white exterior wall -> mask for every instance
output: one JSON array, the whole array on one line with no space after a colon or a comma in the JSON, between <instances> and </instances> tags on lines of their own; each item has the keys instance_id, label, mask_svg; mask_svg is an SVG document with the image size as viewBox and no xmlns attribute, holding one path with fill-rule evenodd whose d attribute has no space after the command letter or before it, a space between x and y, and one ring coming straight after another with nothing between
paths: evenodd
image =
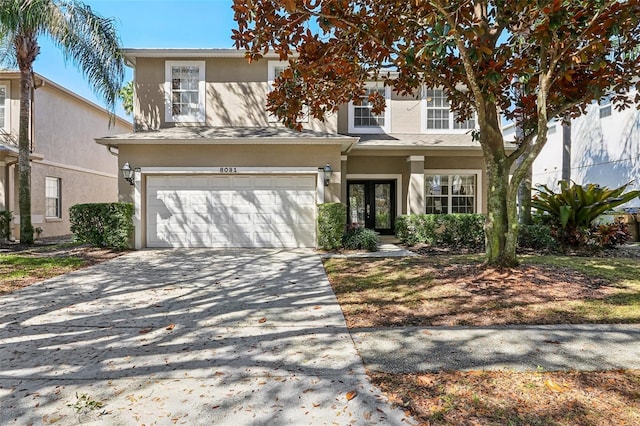
<instances>
[{"instance_id":1,"label":"white exterior wall","mask_svg":"<svg viewBox=\"0 0 640 426\"><path fill-rule=\"evenodd\" d=\"M579 184L593 183L612 188L618 187L635 179L632 189L640 189L640 111L634 107L623 111L616 111L614 106L611 116L600 118L599 105L590 105L586 114L572 121L571 132L572 141L571 164L571 180ZM532 185L543 184L555 187L562 174L562 125L558 121L555 133L549 135L547 143L534 164ZM635 200L625 205L627 207L640 207L640 200Z\"/></svg>"}]
</instances>

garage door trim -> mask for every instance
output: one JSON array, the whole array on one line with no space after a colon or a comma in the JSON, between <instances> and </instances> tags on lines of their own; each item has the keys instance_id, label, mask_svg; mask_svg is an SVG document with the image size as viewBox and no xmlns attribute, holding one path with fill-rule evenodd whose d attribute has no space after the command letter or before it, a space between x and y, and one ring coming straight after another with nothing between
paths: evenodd
<instances>
[{"instance_id":1,"label":"garage door trim","mask_svg":"<svg viewBox=\"0 0 640 426\"><path fill-rule=\"evenodd\" d=\"M142 189L142 178L144 174L163 175L187 175L191 174L220 175L234 175L279 174L283 175L298 174L316 174L316 203L320 204L324 203L325 195L325 191L323 171L323 167L249 167L227 166L218 166L214 167L145 167L135 168L134 179L134 197L135 211L134 218L135 236L135 249L143 249L143 235L146 235L147 230L142 227L143 208ZM147 213L145 204L144 215L148 214Z\"/></svg>"}]
</instances>

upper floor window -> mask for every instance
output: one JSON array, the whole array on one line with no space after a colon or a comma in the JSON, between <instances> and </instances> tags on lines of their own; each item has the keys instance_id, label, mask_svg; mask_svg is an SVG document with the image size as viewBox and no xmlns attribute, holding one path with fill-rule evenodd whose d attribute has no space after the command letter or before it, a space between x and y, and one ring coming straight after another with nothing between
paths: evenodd
<instances>
[{"instance_id":1,"label":"upper floor window","mask_svg":"<svg viewBox=\"0 0 640 426\"><path fill-rule=\"evenodd\" d=\"M432 133L456 131L461 130L466 131L476 128L476 123L475 114L463 121L459 121L459 115L451 111L449 102L447 98L446 93L443 89L430 89L424 90L425 98L423 104L425 108L424 115L424 131Z\"/></svg>"},{"instance_id":2,"label":"upper floor window","mask_svg":"<svg viewBox=\"0 0 640 426\"><path fill-rule=\"evenodd\" d=\"M10 129L9 122L9 103L8 84L0 83L0 130L4 129L8 133Z\"/></svg>"},{"instance_id":3,"label":"upper floor window","mask_svg":"<svg viewBox=\"0 0 640 426\"><path fill-rule=\"evenodd\" d=\"M361 99L360 105L356 105L352 102L349 103L349 133L388 133L390 130L390 88L373 83L368 83L365 88L365 92ZM368 101L369 96L376 92L385 98L386 108L382 114L374 114L372 111L373 105Z\"/></svg>"},{"instance_id":4,"label":"upper floor window","mask_svg":"<svg viewBox=\"0 0 640 426\"><path fill-rule=\"evenodd\" d=\"M54 177L46 177L45 186L45 213L47 218L61 218L61 179Z\"/></svg>"},{"instance_id":5,"label":"upper floor window","mask_svg":"<svg viewBox=\"0 0 640 426\"><path fill-rule=\"evenodd\" d=\"M604 118L612 115L612 99L611 95L607 95L599 101L600 106L599 107L599 114L600 118Z\"/></svg>"},{"instance_id":6,"label":"upper floor window","mask_svg":"<svg viewBox=\"0 0 640 426\"><path fill-rule=\"evenodd\" d=\"M205 61L166 61L165 66L166 122L205 123Z\"/></svg>"},{"instance_id":7,"label":"upper floor window","mask_svg":"<svg viewBox=\"0 0 640 426\"><path fill-rule=\"evenodd\" d=\"M426 214L471 213L475 213L477 202L476 198L478 178L476 174L436 174L432 175L426 175Z\"/></svg>"},{"instance_id":8,"label":"upper floor window","mask_svg":"<svg viewBox=\"0 0 640 426\"><path fill-rule=\"evenodd\" d=\"M276 78L284 71L289 67L289 63L286 61L268 61L268 89L269 91L273 90L273 86ZM301 123L309 123L309 116L308 109L305 105L302 110L301 114L297 121ZM279 122L278 117L270 113L268 115L268 122Z\"/></svg>"}]
</instances>

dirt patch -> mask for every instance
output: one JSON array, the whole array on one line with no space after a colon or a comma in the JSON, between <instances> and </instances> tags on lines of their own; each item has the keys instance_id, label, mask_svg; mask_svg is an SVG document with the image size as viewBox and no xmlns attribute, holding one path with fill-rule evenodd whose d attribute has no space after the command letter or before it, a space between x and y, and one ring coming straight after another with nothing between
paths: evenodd
<instances>
[{"instance_id":1,"label":"dirt patch","mask_svg":"<svg viewBox=\"0 0 640 426\"><path fill-rule=\"evenodd\" d=\"M628 284L622 280L614 281L566 267L541 264L526 264L510 269L486 268L477 261L457 260L441 256L432 258L394 259L327 260L325 264L333 287L350 328L406 326L451 326L470 325L481 326L515 324L545 324L635 322L640 321L640 312L634 313L633 306L640 304L640 288L628 287L635 285L640 286L640 282Z\"/></svg>"},{"instance_id":2,"label":"dirt patch","mask_svg":"<svg viewBox=\"0 0 640 426\"><path fill-rule=\"evenodd\" d=\"M373 381L394 404L403 408L425 425L541 425L556 424L579 425L625 425L640 424L640 371L575 372L539 372L527 373L478 371L396 375L368 372Z\"/></svg>"}]
</instances>

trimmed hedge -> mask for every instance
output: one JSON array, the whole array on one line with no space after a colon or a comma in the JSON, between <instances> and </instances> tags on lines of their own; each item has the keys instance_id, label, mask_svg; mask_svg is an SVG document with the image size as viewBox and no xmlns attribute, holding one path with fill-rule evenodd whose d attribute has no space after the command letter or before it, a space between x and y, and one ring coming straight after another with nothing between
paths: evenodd
<instances>
[{"instance_id":1,"label":"trimmed hedge","mask_svg":"<svg viewBox=\"0 0 640 426\"><path fill-rule=\"evenodd\" d=\"M554 235L551 227L543 224L535 224L527 225L519 224L518 241L518 246L522 248L527 248L537 250L542 250L553 251L558 248L558 244Z\"/></svg>"},{"instance_id":2,"label":"trimmed hedge","mask_svg":"<svg viewBox=\"0 0 640 426\"><path fill-rule=\"evenodd\" d=\"M69 209L71 226L71 232L74 234L77 241L85 242L98 247L107 247L117 249L131 248L131 239L133 231L133 220L134 208L133 204L127 203L91 203L89 204L78 204L73 206Z\"/></svg>"},{"instance_id":3,"label":"trimmed hedge","mask_svg":"<svg viewBox=\"0 0 640 426\"><path fill-rule=\"evenodd\" d=\"M399 216L396 220L396 235L401 242L408 245L413 245L419 243L456 248L483 249L485 242L484 230L485 216L481 214L422 214L420 215L413 215Z\"/></svg>"},{"instance_id":4,"label":"trimmed hedge","mask_svg":"<svg viewBox=\"0 0 640 426\"><path fill-rule=\"evenodd\" d=\"M318 205L317 234L318 246L325 250L334 250L339 249L342 245L342 238L346 228L347 218L347 208L345 204L339 203L326 203Z\"/></svg>"},{"instance_id":5,"label":"trimmed hedge","mask_svg":"<svg viewBox=\"0 0 640 426\"><path fill-rule=\"evenodd\" d=\"M352 226L347 229L342 238L342 244L345 249L350 250L360 250L377 251L378 238L378 234L373 230L357 226Z\"/></svg>"}]
</instances>

